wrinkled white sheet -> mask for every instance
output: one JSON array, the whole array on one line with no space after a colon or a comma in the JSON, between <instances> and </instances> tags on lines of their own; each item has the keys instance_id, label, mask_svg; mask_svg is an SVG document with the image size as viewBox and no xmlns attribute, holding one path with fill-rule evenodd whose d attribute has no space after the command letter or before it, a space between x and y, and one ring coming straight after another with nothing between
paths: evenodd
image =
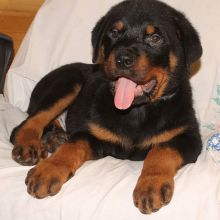
<instances>
[{"instance_id":1,"label":"wrinkled white sheet","mask_svg":"<svg viewBox=\"0 0 220 220\"><path fill-rule=\"evenodd\" d=\"M141 170L143 162L135 162L124 160L120 160L109 157L100 160L87 162L78 170L75 176L64 185L60 193L55 196L41 200L33 199L26 191L26 186L24 182L26 174L30 167L21 166L11 159L11 154L12 146L8 140L12 128L25 118L26 114L22 112L17 108L5 102L1 96L0 101L0 219L4 220L104 220L139 220L143 219L156 220L220 220L220 165L216 163L210 155L208 151L204 151L200 156L195 164L190 164L181 169L178 173L175 179L175 189L174 196L170 204L162 209L158 212L147 216L142 214L134 207L132 199L132 193Z\"/></svg>"}]
</instances>

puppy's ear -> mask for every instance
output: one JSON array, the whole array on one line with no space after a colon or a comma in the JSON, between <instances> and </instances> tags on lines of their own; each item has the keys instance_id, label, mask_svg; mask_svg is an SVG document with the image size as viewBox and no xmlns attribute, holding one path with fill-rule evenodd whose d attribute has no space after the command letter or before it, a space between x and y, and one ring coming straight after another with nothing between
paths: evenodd
<instances>
[{"instance_id":1,"label":"puppy's ear","mask_svg":"<svg viewBox=\"0 0 220 220\"><path fill-rule=\"evenodd\" d=\"M92 37L93 55L93 60L92 58L93 63L100 63L103 59L103 38L105 34L105 32L107 28L108 20L106 16L104 16L98 21L92 32Z\"/></svg>"},{"instance_id":2,"label":"puppy's ear","mask_svg":"<svg viewBox=\"0 0 220 220\"><path fill-rule=\"evenodd\" d=\"M189 65L189 66L200 58L202 54L202 48L200 40L197 32L192 25L186 18L182 13L176 12L174 18L175 23L177 28L177 34L179 38L182 43L184 49L187 65Z\"/></svg>"}]
</instances>

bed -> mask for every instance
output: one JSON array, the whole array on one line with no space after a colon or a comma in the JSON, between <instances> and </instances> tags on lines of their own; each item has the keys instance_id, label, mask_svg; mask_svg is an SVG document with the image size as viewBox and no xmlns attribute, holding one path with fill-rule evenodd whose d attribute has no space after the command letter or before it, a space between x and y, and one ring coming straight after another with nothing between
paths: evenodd
<instances>
[{"instance_id":1,"label":"bed","mask_svg":"<svg viewBox=\"0 0 220 220\"><path fill-rule=\"evenodd\" d=\"M93 27L100 16L105 14L107 10L120 0L95 0L91 1L85 0L47 0L39 10L8 72L5 84L4 95L0 95L0 202L0 219L5 220L27 220L69 219L76 220L135 220L147 219L152 220L186 220L220 220L220 90L220 60L219 27L218 23L220 6L219 0L213 0L211 5L209 0L202 1L198 0L189 1L173 0L167 0L168 3L184 12L193 22L200 34L204 52L201 62L196 64L191 72L198 72L191 80L192 84L196 111L200 124L204 148L196 163L185 166L178 172L175 178L175 190L173 198L170 204L164 207L158 212L147 216L142 214L133 206L132 193L144 162L121 160L110 157L95 161L88 161L79 169L74 177L65 184L60 192L55 196L40 200L32 198L26 191L24 180L30 167L21 166L11 159L12 146L9 141L10 131L19 123L27 117L26 111L32 89L41 78L49 71L64 64L77 61L91 63L91 55L90 34Z\"/></svg>"}]
</instances>

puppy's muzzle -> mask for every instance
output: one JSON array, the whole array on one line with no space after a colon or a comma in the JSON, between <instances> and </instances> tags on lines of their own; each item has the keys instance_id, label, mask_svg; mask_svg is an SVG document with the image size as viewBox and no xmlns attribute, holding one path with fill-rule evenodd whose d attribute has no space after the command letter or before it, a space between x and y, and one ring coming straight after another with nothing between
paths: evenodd
<instances>
[{"instance_id":1,"label":"puppy's muzzle","mask_svg":"<svg viewBox=\"0 0 220 220\"><path fill-rule=\"evenodd\" d=\"M130 52L125 50L126 51L120 51L116 56L116 64L119 69L125 70L129 69L134 66L135 60L136 60L134 55Z\"/></svg>"}]
</instances>

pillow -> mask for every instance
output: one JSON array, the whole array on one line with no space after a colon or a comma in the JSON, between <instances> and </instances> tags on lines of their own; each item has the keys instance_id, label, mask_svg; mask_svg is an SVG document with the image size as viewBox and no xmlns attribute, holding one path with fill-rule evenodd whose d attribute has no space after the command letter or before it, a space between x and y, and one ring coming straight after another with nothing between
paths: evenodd
<instances>
[{"instance_id":1,"label":"pillow","mask_svg":"<svg viewBox=\"0 0 220 220\"><path fill-rule=\"evenodd\" d=\"M121 1L119 0L94 0L90 1L86 0L47 0L43 5L37 14L20 48L8 73L5 86L5 95L9 102L24 111L27 109L31 92L36 83L46 74L53 69L64 64L75 62L82 62L91 63L92 56L91 39L91 32L95 24L102 15L113 5ZM200 34L204 52L201 61L201 66L198 72L192 79L196 111L201 121L205 121L207 116L211 96L216 84L217 76L219 74L218 63L220 59L220 44L217 44L220 32L218 18L220 4L220 0L213 0L211 5L209 0L196 0L192 1L172 0L166 0L165 2L182 11L186 14Z\"/></svg>"}]
</instances>

